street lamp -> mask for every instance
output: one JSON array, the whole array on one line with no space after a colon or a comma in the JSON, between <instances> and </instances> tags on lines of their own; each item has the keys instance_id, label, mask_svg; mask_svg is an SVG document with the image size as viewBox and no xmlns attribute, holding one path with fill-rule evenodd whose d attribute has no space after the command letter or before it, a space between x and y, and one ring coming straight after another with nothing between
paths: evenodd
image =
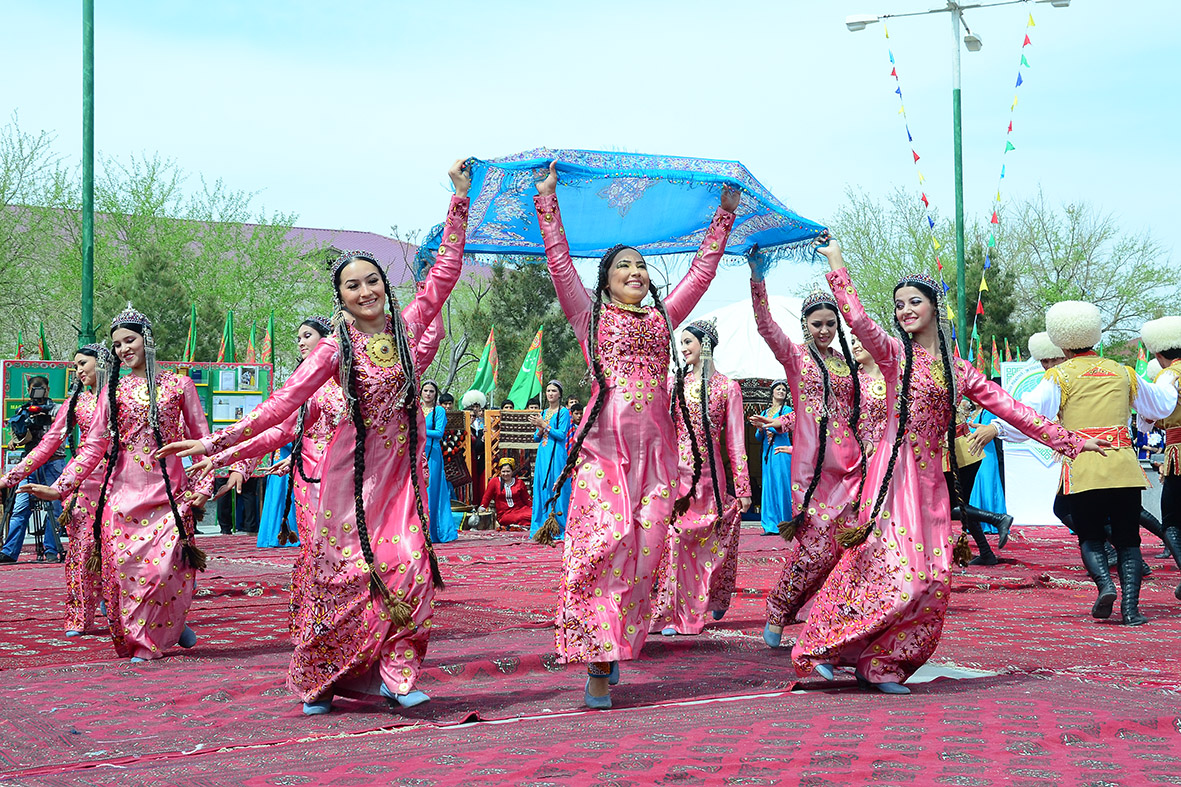
<instances>
[{"instance_id":1,"label":"street lamp","mask_svg":"<svg viewBox=\"0 0 1181 787\"><path fill-rule=\"evenodd\" d=\"M845 23L850 32L863 31L868 25L887 19L943 13L949 13L952 21L953 45L952 77L953 137L956 232L957 310L957 325L958 339L962 354L966 357L968 353L966 323L967 308L964 233L961 89L960 81L960 42L961 24L965 32L964 44L970 52L977 52L984 46L980 36L971 32L963 18L963 11L1017 4L1031 0L1005 0L989 3L964 3L946 0L946 7L902 14L866 15L851 15L846 18ZM1064 8L1070 5L1071 0L1035 0L1039 3L1049 3L1056 8Z\"/></svg>"}]
</instances>

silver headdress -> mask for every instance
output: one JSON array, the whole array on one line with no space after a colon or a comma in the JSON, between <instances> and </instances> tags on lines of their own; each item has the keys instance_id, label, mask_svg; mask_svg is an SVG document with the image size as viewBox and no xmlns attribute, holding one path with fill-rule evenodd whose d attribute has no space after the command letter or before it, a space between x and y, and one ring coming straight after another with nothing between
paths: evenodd
<instances>
[{"instance_id":1,"label":"silver headdress","mask_svg":"<svg viewBox=\"0 0 1181 787\"><path fill-rule=\"evenodd\" d=\"M953 401L959 401L958 382L955 373L954 343L951 324L948 314L946 302L946 286L927 273L918 272L906 275L899 279L895 287L895 291L901 287L918 285L934 293L935 297L933 305L936 327L940 334L940 340L948 350L950 362L952 366L952 379L946 382L952 388ZM900 325L895 317L896 328L902 330Z\"/></svg>"},{"instance_id":2,"label":"silver headdress","mask_svg":"<svg viewBox=\"0 0 1181 787\"><path fill-rule=\"evenodd\" d=\"M136 326L143 337L147 391L149 400L149 423L155 429L159 427L159 414L157 400L157 368L156 348L150 319L145 315L134 308L132 303L128 300L127 307L112 320L111 327L112 334L117 328L128 326Z\"/></svg>"},{"instance_id":3,"label":"silver headdress","mask_svg":"<svg viewBox=\"0 0 1181 787\"><path fill-rule=\"evenodd\" d=\"M94 389L96 393L101 391L106 385L113 362L113 356L111 352L104 344L96 342L85 345L78 350L94 352L95 358L95 370L96 378Z\"/></svg>"}]
</instances>

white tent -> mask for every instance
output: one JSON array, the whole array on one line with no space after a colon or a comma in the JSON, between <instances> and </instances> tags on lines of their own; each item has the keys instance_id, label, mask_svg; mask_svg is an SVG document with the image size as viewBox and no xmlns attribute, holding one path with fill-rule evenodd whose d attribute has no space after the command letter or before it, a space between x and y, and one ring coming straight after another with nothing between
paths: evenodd
<instances>
[{"instance_id":1,"label":"white tent","mask_svg":"<svg viewBox=\"0 0 1181 787\"><path fill-rule=\"evenodd\" d=\"M758 332L751 302L748 298L701 315L703 319L713 318L717 321L719 342L714 361L718 371L734 379L754 378L775 379L783 377L784 370ZM770 295L769 300L771 314L782 330L795 342L802 342L800 315L801 299L779 295Z\"/></svg>"}]
</instances>

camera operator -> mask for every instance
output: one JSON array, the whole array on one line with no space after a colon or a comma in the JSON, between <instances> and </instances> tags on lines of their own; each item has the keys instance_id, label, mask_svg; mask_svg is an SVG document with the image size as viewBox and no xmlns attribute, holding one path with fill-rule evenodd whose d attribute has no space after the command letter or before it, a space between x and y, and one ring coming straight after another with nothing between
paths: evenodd
<instances>
[{"instance_id":1,"label":"camera operator","mask_svg":"<svg viewBox=\"0 0 1181 787\"><path fill-rule=\"evenodd\" d=\"M34 449L45 435L52 424L59 405L49 399L49 381L45 376L37 375L29 378L29 401L22 405L8 423L15 438L10 447L22 447L22 458ZM31 495L24 493L16 495L9 522L8 539L0 551L0 563L16 562L20 554L34 503ZM59 562L64 557L56 534L57 521L62 512L61 502L53 501L45 520L44 545L44 557L51 562ZM50 485L55 482L66 465L65 453L59 449L53 458L27 477L29 483Z\"/></svg>"}]
</instances>

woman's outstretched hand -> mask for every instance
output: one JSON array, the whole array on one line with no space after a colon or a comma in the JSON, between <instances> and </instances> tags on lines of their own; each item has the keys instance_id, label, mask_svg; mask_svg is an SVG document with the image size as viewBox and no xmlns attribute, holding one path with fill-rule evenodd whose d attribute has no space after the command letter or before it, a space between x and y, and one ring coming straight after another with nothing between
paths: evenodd
<instances>
[{"instance_id":1,"label":"woman's outstretched hand","mask_svg":"<svg viewBox=\"0 0 1181 787\"><path fill-rule=\"evenodd\" d=\"M555 194L558 181L556 167L556 161L550 163L547 176L536 183L536 188L539 194L543 196Z\"/></svg>"},{"instance_id":2,"label":"woman's outstretched hand","mask_svg":"<svg viewBox=\"0 0 1181 787\"><path fill-rule=\"evenodd\" d=\"M185 469L187 475L191 481L197 481L213 470L213 466L212 459L207 457L193 463Z\"/></svg>"},{"instance_id":3,"label":"woman's outstretched hand","mask_svg":"<svg viewBox=\"0 0 1181 787\"><path fill-rule=\"evenodd\" d=\"M449 169L448 174L453 185L456 196L461 197L467 197L471 184L471 177L470 168L467 164L468 159L459 159Z\"/></svg>"},{"instance_id":4,"label":"woman's outstretched hand","mask_svg":"<svg viewBox=\"0 0 1181 787\"><path fill-rule=\"evenodd\" d=\"M763 415L759 414L753 414L748 419L749 423L759 429L774 429L774 420Z\"/></svg>"},{"instance_id":5,"label":"woman's outstretched hand","mask_svg":"<svg viewBox=\"0 0 1181 787\"><path fill-rule=\"evenodd\" d=\"M979 427L969 436L967 443L970 450L973 455L979 455L983 454L985 447L993 441L998 436L999 432L997 428L991 424L987 424Z\"/></svg>"},{"instance_id":6,"label":"woman's outstretched hand","mask_svg":"<svg viewBox=\"0 0 1181 787\"><path fill-rule=\"evenodd\" d=\"M1098 452L1105 457L1107 454L1105 449L1113 447L1109 440L1097 438L1088 438L1084 444L1082 451Z\"/></svg>"},{"instance_id":7,"label":"woman's outstretched hand","mask_svg":"<svg viewBox=\"0 0 1181 787\"><path fill-rule=\"evenodd\" d=\"M740 203L741 194L739 190L731 186L726 186L722 193L720 204L721 208L731 213L735 213Z\"/></svg>"},{"instance_id":8,"label":"woman's outstretched hand","mask_svg":"<svg viewBox=\"0 0 1181 787\"><path fill-rule=\"evenodd\" d=\"M163 445L155 454L155 459L161 459L169 456L176 455L182 457L201 456L206 453L204 445L198 440L182 440Z\"/></svg>"},{"instance_id":9,"label":"woman's outstretched hand","mask_svg":"<svg viewBox=\"0 0 1181 787\"><path fill-rule=\"evenodd\" d=\"M50 486L38 484L26 484L18 488L18 493L28 493L42 500L53 501L61 500L61 493L57 490Z\"/></svg>"},{"instance_id":10,"label":"woman's outstretched hand","mask_svg":"<svg viewBox=\"0 0 1181 787\"><path fill-rule=\"evenodd\" d=\"M836 239L827 232L813 240L816 251L827 259L830 266L830 270L837 271L846 267L843 258L840 246Z\"/></svg>"},{"instance_id":11,"label":"woman's outstretched hand","mask_svg":"<svg viewBox=\"0 0 1181 787\"><path fill-rule=\"evenodd\" d=\"M212 500L217 500L232 490L240 495L245 478L239 471L233 471L228 476L224 485L213 495Z\"/></svg>"}]
</instances>

